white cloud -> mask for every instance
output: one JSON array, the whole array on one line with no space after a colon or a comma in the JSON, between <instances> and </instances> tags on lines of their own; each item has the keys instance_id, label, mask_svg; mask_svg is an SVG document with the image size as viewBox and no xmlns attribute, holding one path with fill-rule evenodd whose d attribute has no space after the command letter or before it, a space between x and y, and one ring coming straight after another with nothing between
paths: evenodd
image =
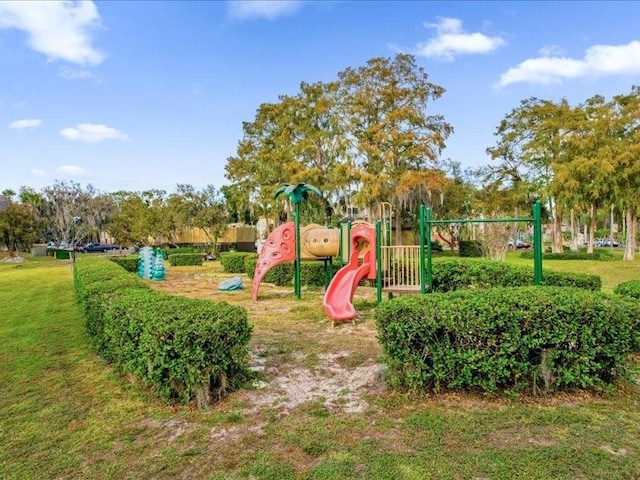
<instances>
[{"instance_id":1,"label":"white cloud","mask_svg":"<svg viewBox=\"0 0 640 480\"><path fill-rule=\"evenodd\" d=\"M547 45L542 47L539 51L539 55L545 57L553 57L562 56L566 53L563 48L557 45Z\"/></svg>"},{"instance_id":2,"label":"white cloud","mask_svg":"<svg viewBox=\"0 0 640 480\"><path fill-rule=\"evenodd\" d=\"M110 139L127 140L128 138L126 135L114 128L108 127L104 125L87 123L82 123L74 127L65 128L59 132L61 136L73 141L78 141L90 143L95 143Z\"/></svg>"},{"instance_id":3,"label":"white cloud","mask_svg":"<svg viewBox=\"0 0 640 480\"><path fill-rule=\"evenodd\" d=\"M56 172L62 174L76 177L84 175L85 171L82 167L80 167L73 165L63 165L56 168Z\"/></svg>"},{"instance_id":4,"label":"white cloud","mask_svg":"<svg viewBox=\"0 0 640 480\"><path fill-rule=\"evenodd\" d=\"M58 72L61 77L68 80L90 80L96 78L95 74L88 70L84 69L78 69L70 68L65 66L60 68Z\"/></svg>"},{"instance_id":5,"label":"white cloud","mask_svg":"<svg viewBox=\"0 0 640 480\"><path fill-rule=\"evenodd\" d=\"M12 28L27 32L29 46L34 50L45 55L49 61L61 60L78 64L96 65L102 62L105 56L92 45L91 32L100 26L100 18L96 5L91 1L77 1L73 0L57 1L0 1L0 29Z\"/></svg>"},{"instance_id":6,"label":"white cloud","mask_svg":"<svg viewBox=\"0 0 640 480\"><path fill-rule=\"evenodd\" d=\"M32 168L31 170L31 174L38 177L45 177L47 176L47 172L45 170L37 168Z\"/></svg>"},{"instance_id":7,"label":"white cloud","mask_svg":"<svg viewBox=\"0 0 640 480\"><path fill-rule=\"evenodd\" d=\"M31 128L39 126L43 123L40 119L24 119L15 121L8 125L9 128L18 129Z\"/></svg>"},{"instance_id":8,"label":"white cloud","mask_svg":"<svg viewBox=\"0 0 640 480\"><path fill-rule=\"evenodd\" d=\"M516 83L559 84L566 80L589 76L600 76L630 74L640 74L640 41L633 41L625 45L595 45L586 49L583 59L576 59L560 56L545 56L527 59L501 75L498 86L502 87Z\"/></svg>"},{"instance_id":9,"label":"white cloud","mask_svg":"<svg viewBox=\"0 0 640 480\"><path fill-rule=\"evenodd\" d=\"M424 26L435 30L437 35L425 42L419 43L415 53L421 56L439 58L446 61L452 61L457 55L470 54L485 54L493 51L506 44L505 40L498 36L489 36L479 32L471 33L464 32L462 21L456 18L442 17L438 17L438 23L425 23Z\"/></svg>"},{"instance_id":10,"label":"white cloud","mask_svg":"<svg viewBox=\"0 0 640 480\"><path fill-rule=\"evenodd\" d=\"M273 20L279 17L290 15L294 13L301 8L303 2L296 0L236 0L227 2L227 10L230 16L241 19L245 19L264 18L269 20Z\"/></svg>"}]
</instances>

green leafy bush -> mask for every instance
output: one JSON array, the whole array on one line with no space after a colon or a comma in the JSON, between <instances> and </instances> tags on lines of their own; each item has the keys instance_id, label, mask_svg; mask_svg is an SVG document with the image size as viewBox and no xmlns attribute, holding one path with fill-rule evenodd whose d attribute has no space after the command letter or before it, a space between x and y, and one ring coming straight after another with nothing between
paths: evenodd
<instances>
[{"instance_id":1,"label":"green leafy bush","mask_svg":"<svg viewBox=\"0 0 640 480\"><path fill-rule=\"evenodd\" d=\"M204 258L203 254L199 253L189 253L175 254L171 253L168 258L169 263L173 266L201 266Z\"/></svg>"},{"instance_id":2,"label":"green leafy bush","mask_svg":"<svg viewBox=\"0 0 640 480\"><path fill-rule=\"evenodd\" d=\"M112 355L104 343L105 305L109 305L114 297L126 290L138 289L149 290L148 285L137 277L128 273L117 265L103 258L93 257L89 258L77 257L73 271L75 292L83 311L86 329L90 336L95 347L102 356L109 359Z\"/></svg>"},{"instance_id":3,"label":"green leafy bush","mask_svg":"<svg viewBox=\"0 0 640 480\"><path fill-rule=\"evenodd\" d=\"M590 274L544 270L543 277L543 283L549 286L572 287L595 291L599 291L602 286L602 281L600 277L596 275Z\"/></svg>"},{"instance_id":4,"label":"green leafy bush","mask_svg":"<svg viewBox=\"0 0 640 480\"><path fill-rule=\"evenodd\" d=\"M640 280L630 280L619 284L615 287L614 292L616 294L634 298L635 299L640 299Z\"/></svg>"},{"instance_id":5,"label":"green leafy bush","mask_svg":"<svg viewBox=\"0 0 640 480\"><path fill-rule=\"evenodd\" d=\"M225 272L230 273L244 273L246 269L245 264L245 260L248 258L256 258L257 260L257 255L255 253L243 252L225 252L220 254L220 261L223 268Z\"/></svg>"},{"instance_id":6,"label":"green leafy bush","mask_svg":"<svg viewBox=\"0 0 640 480\"><path fill-rule=\"evenodd\" d=\"M443 250L443 245L438 241L431 241L431 249L433 253L441 253ZM425 249L426 247L426 241L425 243Z\"/></svg>"},{"instance_id":7,"label":"green leafy bush","mask_svg":"<svg viewBox=\"0 0 640 480\"><path fill-rule=\"evenodd\" d=\"M482 242L475 240L461 240L459 243L459 253L460 257L482 257L483 255Z\"/></svg>"},{"instance_id":8,"label":"green leafy bush","mask_svg":"<svg viewBox=\"0 0 640 480\"><path fill-rule=\"evenodd\" d=\"M213 396L220 396L237 385L247 376L248 346L251 330L245 309L222 302L218 303L170 296L150 289L149 285L105 258L97 257L79 258L74 265L74 287L85 317L86 327L99 353L123 372L132 373L154 388L165 401L186 403L195 400L203 407Z\"/></svg>"},{"instance_id":9,"label":"green leafy bush","mask_svg":"<svg viewBox=\"0 0 640 480\"><path fill-rule=\"evenodd\" d=\"M402 297L381 304L374 314L391 380L396 386L433 391L464 389L477 389L491 393L502 390L536 392L540 390L564 390L576 388L606 388L626 373L625 367L628 353L638 350L640 343L637 330L640 325L640 304L606 294L573 288L547 287L525 287L521 288L496 288L479 291L465 290L456 292Z\"/></svg>"},{"instance_id":10,"label":"green leafy bush","mask_svg":"<svg viewBox=\"0 0 640 480\"><path fill-rule=\"evenodd\" d=\"M229 389L237 388L239 381L245 378L248 359L247 345L250 339L251 330L245 309L222 302L218 303L170 296L149 290L128 292L117 297L107 312L104 334L109 350L115 353L113 361L123 371L134 374L154 386L164 401L186 403L202 395L207 399L202 403L208 403L208 396L215 395L219 397Z\"/></svg>"},{"instance_id":11,"label":"green leafy bush","mask_svg":"<svg viewBox=\"0 0 640 480\"><path fill-rule=\"evenodd\" d=\"M138 255L129 255L127 256L109 256L110 260L117 264L125 270L132 273L136 273L138 268L138 262L139 258Z\"/></svg>"},{"instance_id":12,"label":"green leafy bush","mask_svg":"<svg viewBox=\"0 0 640 480\"><path fill-rule=\"evenodd\" d=\"M286 263L282 263L277 265L268 271L266 275L263 277L262 282L274 284L278 286L285 286L293 284L294 267L293 262L288 262ZM245 271L250 278L253 278L255 272L255 268L257 264L257 258L247 257L245 260Z\"/></svg>"},{"instance_id":13,"label":"green leafy bush","mask_svg":"<svg viewBox=\"0 0 640 480\"><path fill-rule=\"evenodd\" d=\"M328 263L325 268L324 262L320 261L306 261L301 263L301 284L311 286L325 286L325 278L329 282L340 268L339 263L332 263L330 271Z\"/></svg>"},{"instance_id":14,"label":"green leafy bush","mask_svg":"<svg viewBox=\"0 0 640 480\"><path fill-rule=\"evenodd\" d=\"M325 267L323 262L319 261L303 261L301 265L301 284L311 286L325 286ZM294 266L293 262L288 262L277 265L268 271L262 281L266 283L271 283L280 286L285 286L293 284L294 270ZM248 257L245 260L245 273L251 278L253 278L258 258ZM332 263L332 278L340 268L339 263Z\"/></svg>"},{"instance_id":15,"label":"green leafy bush","mask_svg":"<svg viewBox=\"0 0 640 480\"><path fill-rule=\"evenodd\" d=\"M592 254L587 253L586 249L581 249L577 251L566 250L561 253L555 253L547 252L543 253L543 260L597 260L604 261L613 260L614 256L608 251L604 249L595 249ZM534 252L531 250L521 252L521 258L532 259L534 258Z\"/></svg>"},{"instance_id":16,"label":"green leafy bush","mask_svg":"<svg viewBox=\"0 0 640 480\"><path fill-rule=\"evenodd\" d=\"M533 284L533 267L513 265L498 261L469 259L450 259L446 258L433 262L432 277L433 291L445 292L465 288L475 288L527 286ZM590 290L599 290L601 286L601 279L597 275L563 272L558 272L543 270L543 284L551 286L573 286Z\"/></svg>"},{"instance_id":17,"label":"green leafy bush","mask_svg":"<svg viewBox=\"0 0 640 480\"><path fill-rule=\"evenodd\" d=\"M176 248L161 248L163 255L164 260L168 260L169 256L178 254L195 253L204 254L202 248L198 247L178 247ZM157 248L153 250L157 250Z\"/></svg>"}]
</instances>

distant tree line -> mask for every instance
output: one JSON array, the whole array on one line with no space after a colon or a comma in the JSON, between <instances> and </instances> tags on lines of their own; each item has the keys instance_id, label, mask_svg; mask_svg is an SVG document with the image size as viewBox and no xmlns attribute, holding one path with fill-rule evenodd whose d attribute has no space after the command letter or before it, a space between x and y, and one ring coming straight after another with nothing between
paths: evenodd
<instances>
[{"instance_id":1,"label":"distant tree line","mask_svg":"<svg viewBox=\"0 0 640 480\"><path fill-rule=\"evenodd\" d=\"M608 227L611 235L614 222L622 225L626 260L634 259L640 184L640 87L632 87L629 93L606 99L598 94L573 107L564 99L557 102L534 98L526 99L505 115L495 131L496 143L485 150L493 161L484 167L462 170L460 161L440 158L453 127L441 115L432 113L431 103L444 95L445 89L428 81L428 74L411 55L400 54L392 58L372 58L364 66L342 70L332 82L301 83L298 92L258 106L254 120L243 123L243 133L234 155L227 159L225 174L229 184L218 189L210 185L201 190L180 183L172 194L162 190L103 192L71 182L57 182L39 192L24 186L18 193L7 191L11 207L0 213L0 242L17 249L15 231L21 231L24 246L32 239L76 241L96 239L105 231L121 244L144 243L148 238L171 239L183 228L201 228L214 246L229 222L253 223L262 216L277 223L287 219L291 208L286 198L274 198L275 191L284 183L308 183L321 189L323 197L310 197L302 210L302 223L333 223L349 215L353 206L374 213L383 202L392 204L397 243L401 243L401 227L412 220L420 203L431 207L435 218L527 216L535 199L543 201L545 219L552 226L552 251L562 251L568 230L572 248L577 248L578 229L587 227L590 252L599 228ZM453 246L461 233L459 224L439 226L438 233ZM17 218L30 217L22 223Z\"/></svg>"}]
</instances>

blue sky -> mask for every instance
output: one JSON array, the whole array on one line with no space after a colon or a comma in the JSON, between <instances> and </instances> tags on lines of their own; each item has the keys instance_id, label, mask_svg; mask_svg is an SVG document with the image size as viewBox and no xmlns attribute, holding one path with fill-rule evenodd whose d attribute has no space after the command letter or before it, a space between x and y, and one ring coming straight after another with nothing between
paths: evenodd
<instances>
[{"instance_id":1,"label":"blue sky","mask_svg":"<svg viewBox=\"0 0 640 480\"><path fill-rule=\"evenodd\" d=\"M107 192L159 188L172 192L178 182L201 188L208 184L223 186L225 160L234 154L244 121L252 121L260 103L277 101L278 94L296 94L300 82L330 81L347 66L358 67L373 57L412 52L434 82L446 88L445 96L431 105L431 113L441 113L455 128L443 155L470 167L490 163L484 149L494 143L493 133L500 120L523 99L533 96L553 100L565 97L576 104L595 94L611 95L628 93L633 84L640 84L640 2L367 2L363 1L135 2L36 2L0 1L0 189L30 186L39 189L58 180L71 180Z\"/></svg>"}]
</instances>

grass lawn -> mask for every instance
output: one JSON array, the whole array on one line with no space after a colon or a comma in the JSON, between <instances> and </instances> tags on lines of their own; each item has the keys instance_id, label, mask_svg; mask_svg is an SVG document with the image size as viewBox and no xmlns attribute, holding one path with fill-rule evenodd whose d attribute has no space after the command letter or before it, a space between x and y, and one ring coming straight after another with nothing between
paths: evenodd
<instances>
[{"instance_id":1,"label":"grass lawn","mask_svg":"<svg viewBox=\"0 0 640 480\"><path fill-rule=\"evenodd\" d=\"M622 282L633 279L640 279L640 260L637 256L635 261L631 262L626 262L622 261L622 252L618 249L610 249L615 259L610 261L574 260L543 260L543 269L545 269L568 272L580 272L594 274L600 276L603 282L602 291L612 293L615 286ZM508 252L506 260L510 263L533 266L533 259L524 259L520 257L520 252Z\"/></svg>"},{"instance_id":2,"label":"grass lawn","mask_svg":"<svg viewBox=\"0 0 640 480\"><path fill-rule=\"evenodd\" d=\"M220 272L219 262L210 262L201 267L168 267L166 281L152 284L160 291L245 305L253 325L252 364L261 379L230 395L207 411L163 405L131 379L118 376L95 355L84 329L83 320L72 290L71 267L68 261L43 258L17 264L0 264L0 479L78 478L149 479L181 478L198 479L486 479L625 479L640 478L640 387L624 383L615 396L580 392L514 400L459 393L426 396L387 390L381 381L380 350L372 317L375 306L373 289L359 288L356 292L356 308L363 314L355 326L348 324L332 328L322 312L321 289L303 289L303 300L295 300L291 289L262 285L259 303L250 301L250 283L246 276L244 292L218 292L217 283L230 276ZM545 268L596 273L602 277L605 291L611 291L618 282L640 277L640 262L545 261ZM523 264L533 263L510 253L508 261Z\"/></svg>"}]
</instances>

